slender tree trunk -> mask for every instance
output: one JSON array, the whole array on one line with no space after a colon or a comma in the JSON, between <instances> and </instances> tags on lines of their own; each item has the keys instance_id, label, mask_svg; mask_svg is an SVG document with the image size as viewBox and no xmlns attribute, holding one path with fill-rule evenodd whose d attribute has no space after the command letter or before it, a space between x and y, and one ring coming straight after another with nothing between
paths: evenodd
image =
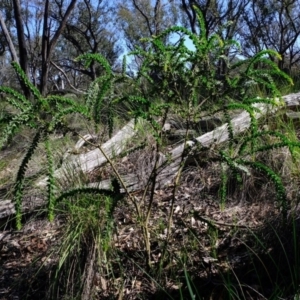
<instances>
[{"instance_id":1,"label":"slender tree trunk","mask_svg":"<svg viewBox=\"0 0 300 300\"><path fill-rule=\"evenodd\" d=\"M13 0L14 14L16 23L17 33L19 48L19 62L21 67L27 76L28 78L28 53L25 38L24 29L24 25L22 19L21 12L21 8L20 1L18 0ZM22 89L26 97L30 97L31 92L29 88L22 82L20 82L21 84Z\"/></svg>"},{"instance_id":2,"label":"slender tree trunk","mask_svg":"<svg viewBox=\"0 0 300 300\"><path fill-rule=\"evenodd\" d=\"M13 0L14 13L15 17L16 24L17 30L17 34L19 46L19 48L20 64L27 76L28 74L28 53L25 39L24 30L24 25L22 20L21 11L20 1L18 0Z\"/></svg>"},{"instance_id":3,"label":"slender tree trunk","mask_svg":"<svg viewBox=\"0 0 300 300\"><path fill-rule=\"evenodd\" d=\"M43 24L42 45L42 67L41 74L40 91L43 95L44 94L46 93L47 81L48 68L47 64L48 50L49 46L50 34L48 26L49 14L49 0L46 0L45 3L44 13L43 20Z\"/></svg>"},{"instance_id":4,"label":"slender tree trunk","mask_svg":"<svg viewBox=\"0 0 300 300\"><path fill-rule=\"evenodd\" d=\"M0 10L0 25L2 29L3 33L8 44L11 56L13 61L15 61L19 63L19 59L15 48L14 46L8 30L7 28L2 14Z\"/></svg>"},{"instance_id":5,"label":"slender tree trunk","mask_svg":"<svg viewBox=\"0 0 300 300\"><path fill-rule=\"evenodd\" d=\"M58 41L59 37L66 26L67 20L75 6L77 0L72 0L70 3L62 20L51 41L50 42L50 37L48 25L49 15L49 0L46 0L45 4L44 19L43 33L42 52L42 64L41 83L40 90L43 96L47 94L47 85L51 60L51 56L54 49Z\"/></svg>"}]
</instances>

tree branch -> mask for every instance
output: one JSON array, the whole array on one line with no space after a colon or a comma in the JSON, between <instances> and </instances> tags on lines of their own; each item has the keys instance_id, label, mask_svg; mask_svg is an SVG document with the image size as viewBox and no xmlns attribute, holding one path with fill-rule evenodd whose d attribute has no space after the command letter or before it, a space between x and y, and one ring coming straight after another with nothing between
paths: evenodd
<instances>
[{"instance_id":1,"label":"tree branch","mask_svg":"<svg viewBox=\"0 0 300 300\"><path fill-rule=\"evenodd\" d=\"M70 87L76 91L77 92L81 94L85 94L86 93L82 91L76 88L76 87L72 85L67 75L62 68L61 68L52 61L51 60L51 64L63 74L67 81Z\"/></svg>"},{"instance_id":2,"label":"tree branch","mask_svg":"<svg viewBox=\"0 0 300 300\"><path fill-rule=\"evenodd\" d=\"M144 18L147 24L147 25L150 35L153 35L153 30L151 29L151 25L149 19L146 15L140 8L137 4L136 1L137 0L133 0L134 7L137 9Z\"/></svg>"}]
</instances>

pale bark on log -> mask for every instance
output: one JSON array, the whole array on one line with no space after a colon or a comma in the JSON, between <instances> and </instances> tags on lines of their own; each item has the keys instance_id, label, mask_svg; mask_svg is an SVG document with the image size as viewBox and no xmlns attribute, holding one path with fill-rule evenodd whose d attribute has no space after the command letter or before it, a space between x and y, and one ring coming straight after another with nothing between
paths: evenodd
<instances>
[{"instance_id":1,"label":"pale bark on log","mask_svg":"<svg viewBox=\"0 0 300 300\"><path fill-rule=\"evenodd\" d=\"M90 151L76 156L70 161L65 162L61 168L55 171L54 176L57 179L63 178L64 176L68 176L70 168L72 168L72 174L76 173L76 171L86 173L90 172L96 168L101 166L107 162L107 160L98 147L95 149ZM117 156L126 149L127 141L131 139L136 133L134 126L134 120L131 120L114 136L108 141L101 146L101 148L110 159ZM36 184L41 187L47 185L47 178L45 178Z\"/></svg>"},{"instance_id":2,"label":"pale bark on log","mask_svg":"<svg viewBox=\"0 0 300 300\"><path fill-rule=\"evenodd\" d=\"M74 149L75 152L79 151L82 146L88 141L96 140L97 139L97 135L86 134L88 135L84 135L81 139L80 137L79 141L75 144Z\"/></svg>"},{"instance_id":3,"label":"pale bark on log","mask_svg":"<svg viewBox=\"0 0 300 300\"><path fill-rule=\"evenodd\" d=\"M200 145L205 148L210 148L214 143L216 145L228 140L228 132L227 128L228 124L224 124L214 130L194 139L193 141L188 141L180 145L172 150L169 155L161 156L160 163L159 173L156 184L156 188L161 188L172 183L178 171L182 158L183 152L186 147L190 148L189 154L196 147ZM58 179L66 175L71 164L76 169L74 171L89 172L105 164L107 161L105 157L98 148L89 152L79 155L71 162L56 171L54 176ZM134 120L131 120L128 124L121 129L115 136L104 144L101 147L109 158L116 157L121 153L126 150L126 142L132 138L136 133L134 126ZM244 111L231 120L231 124L233 129L234 134L240 133L249 128L251 122L249 114ZM134 191L144 188L139 181L138 176L131 174L127 174L123 179L129 191ZM300 105L300 93L285 95L283 99L287 107L296 107ZM11 215L14 211L12 208L10 200L5 201L0 201L0 219ZM255 117L259 118L268 112L272 113L281 108L268 105L259 104L255 104L255 107L259 108L260 112L255 113ZM92 183L88 186L93 186L102 189L110 189L110 179L99 183ZM45 186L47 182L47 178L37 182L37 186Z\"/></svg>"},{"instance_id":4,"label":"pale bark on log","mask_svg":"<svg viewBox=\"0 0 300 300\"><path fill-rule=\"evenodd\" d=\"M182 158L183 152L186 147L190 148L189 154L193 149L199 145L204 148L208 148L215 144L217 145L228 140L229 136L228 129L228 124L226 123L212 131L200 136L192 141L187 141L184 145L184 143L173 149L168 156L169 164L164 165L167 159L165 155L160 161L161 168L158 171L159 174L157 178L156 188L162 188L167 185L172 183L179 169L182 159L186 159L188 155L184 158ZM249 128L251 124L251 120L249 115L245 110L231 120L231 124L234 135L242 132ZM255 118L259 119L259 118L267 113L273 113L281 107L279 106L273 106L259 103L252 105L260 110L255 113ZM296 93L294 94L290 94L282 97L287 107L295 107L300 105L300 93ZM132 175L129 181L127 176L126 178L126 182L130 187L130 192L133 187L139 187L139 189L143 188L140 183L138 177ZM105 186L100 183L101 188Z\"/></svg>"},{"instance_id":5,"label":"pale bark on log","mask_svg":"<svg viewBox=\"0 0 300 300\"><path fill-rule=\"evenodd\" d=\"M159 177L161 181L165 176L169 176L175 173L178 168L184 148L188 145L192 150L198 142L202 147L207 148L214 144L219 144L228 140L228 132L227 128L228 124L224 124L214 130L194 139L193 141L187 141L186 144L181 144L170 152L170 158L171 163L168 167L164 167ZM134 127L134 122L132 119L127 125L101 147L108 157L111 158L118 155L126 149L126 142L136 134ZM98 167L101 167L107 161L99 149L95 149L91 151L77 156L72 163L76 167L83 172L89 172ZM244 131L250 127L251 120L249 115L245 110L232 119L231 123L234 135ZM255 116L257 119L268 112L273 113L281 107L279 106L273 106L259 103L252 105L257 108L258 108L260 112L256 112ZM288 107L299 106L300 104L300 93L295 94L290 94L283 97L283 100ZM55 177L59 178L67 173L64 166L55 172ZM161 160L162 165L166 160L166 158Z\"/></svg>"},{"instance_id":6,"label":"pale bark on log","mask_svg":"<svg viewBox=\"0 0 300 300\"><path fill-rule=\"evenodd\" d=\"M197 138L192 141L187 141L186 144L182 144L177 147L171 151L170 155L171 159L171 163L165 168L161 171L158 177L157 183L157 187L161 188L166 185L172 183L172 182L178 171L182 160L182 155L185 148L188 147L192 150L199 145L204 148L208 148L213 145L217 145L228 140L229 138L228 123L226 123L212 131L205 134ZM231 120L231 124L234 136L235 135L242 132L249 128L251 124L251 120L248 112L244 111L238 115ZM259 103L252 105L260 110L259 112L255 112L255 118L258 119L267 113L273 113L280 108L279 107ZM282 97L286 104L286 106L290 106L299 105L300 99L300 93L296 94L292 94Z\"/></svg>"}]
</instances>

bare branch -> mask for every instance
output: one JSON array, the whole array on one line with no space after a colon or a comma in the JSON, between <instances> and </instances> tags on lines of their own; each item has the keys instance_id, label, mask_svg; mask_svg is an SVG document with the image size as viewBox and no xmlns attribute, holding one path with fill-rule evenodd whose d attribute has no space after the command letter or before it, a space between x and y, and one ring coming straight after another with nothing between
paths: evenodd
<instances>
[{"instance_id":1,"label":"bare branch","mask_svg":"<svg viewBox=\"0 0 300 300\"><path fill-rule=\"evenodd\" d=\"M133 0L134 7L137 9L144 18L147 24L147 25L150 35L153 35L153 29L152 31L151 26L149 18L147 16L141 9L138 5L136 1L137 0Z\"/></svg>"},{"instance_id":2,"label":"bare branch","mask_svg":"<svg viewBox=\"0 0 300 300\"><path fill-rule=\"evenodd\" d=\"M63 74L69 85L69 86L77 92L81 94L85 94L85 92L78 89L74 86L71 83L67 75L62 68L61 68L52 61L51 60L51 64Z\"/></svg>"}]
</instances>

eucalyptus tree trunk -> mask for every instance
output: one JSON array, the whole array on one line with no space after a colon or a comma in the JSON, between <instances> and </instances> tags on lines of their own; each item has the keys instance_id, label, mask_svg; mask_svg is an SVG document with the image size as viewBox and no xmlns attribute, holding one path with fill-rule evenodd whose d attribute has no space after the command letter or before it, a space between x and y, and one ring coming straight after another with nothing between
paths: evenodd
<instances>
[{"instance_id":1,"label":"eucalyptus tree trunk","mask_svg":"<svg viewBox=\"0 0 300 300\"><path fill-rule=\"evenodd\" d=\"M23 70L28 77L28 52L26 44L25 36L24 31L24 25L22 20L21 9L20 1L18 0L13 0L14 13L15 17L17 31L17 35L18 39L19 49L20 65Z\"/></svg>"},{"instance_id":2,"label":"eucalyptus tree trunk","mask_svg":"<svg viewBox=\"0 0 300 300\"><path fill-rule=\"evenodd\" d=\"M19 57L17 52L5 23L5 22L2 14L0 10L0 23L3 33L8 44L9 50L13 61L19 63L22 69L28 77L28 53L25 38L22 19L21 14L21 9L19 0L15 0L13 1L15 20L16 20L17 34L19 46ZM31 93L29 89L19 77L19 81L24 94L29 99Z\"/></svg>"},{"instance_id":3,"label":"eucalyptus tree trunk","mask_svg":"<svg viewBox=\"0 0 300 300\"><path fill-rule=\"evenodd\" d=\"M66 26L67 20L75 6L77 0L72 0L69 5L61 21L59 26L54 35L50 41L50 30L48 22L49 20L49 0L45 0L44 21L43 30L42 53L42 67L41 78L40 91L42 95L47 95L47 85L49 73L49 70L51 62L51 56L61 34Z\"/></svg>"},{"instance_id":4,"label":"eucalyptus tree trunk","mask_svg":"<svg viewBox=\"0 0 300 300\"><path fill-rule=\"evenodd\" d=\"M0 25L2 29L3 33L8 44L9 50L13 61L15 61L19 63L19 59L15 48L14 46L8 30L5 23L1 10L0 12Z\"/></svg>"}]
</instances>

